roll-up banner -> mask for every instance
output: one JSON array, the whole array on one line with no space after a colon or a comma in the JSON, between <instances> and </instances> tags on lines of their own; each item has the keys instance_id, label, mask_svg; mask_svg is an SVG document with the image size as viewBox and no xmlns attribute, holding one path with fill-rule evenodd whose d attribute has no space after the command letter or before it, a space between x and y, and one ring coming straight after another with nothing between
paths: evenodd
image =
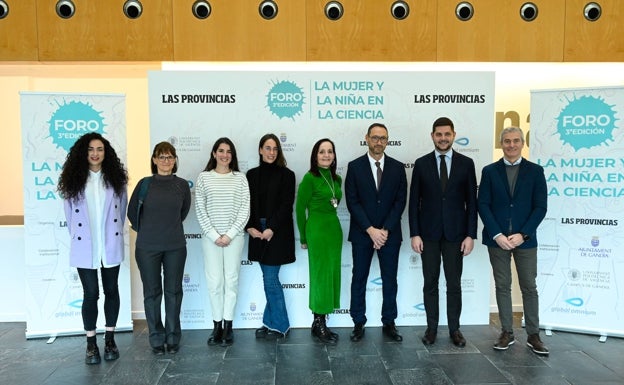
<instances>
[{"instance_id":1,"label":"roll-up banner","mask_svg":"<svg viewBox=\"0 0 624 385\"><path fill-rule=\"evenodd\" d=\"M624 336L624 215L624 130L623 126L624 108L624 88L620 87L537 90L531 92L531 124L530 147L531 158L544 167L548 188L548 212L538 231L538 285L540 304L540 323L542 328L585 332L604 336Z\"/></svg>"},{"instance_id":2,"label":"roll-up banner","mask_svg":"<svg viewBox=\"0 0 624 385\"><path fill-rule=\"evenodd\" d=\"M21 92L21 111L24 193L24 222L26 293L26 337L30 338L67 335L84 333L81 311L83 292L81 283L76 269L69 266L69 250L70 240L63 207L63 201L56 190L58 178L69 149L79 137L88 132L98 132L111 142L122 162L126 164L126 137L125 96L120 94L88 94ZM126 257L119 272L119 286L121 302L117 330L132 330L130 291L130 257L128 245L127 226L125 233ZM98 331L104 331L103 293L101 291L99 305Z\"/></svg>"}]
</instances>

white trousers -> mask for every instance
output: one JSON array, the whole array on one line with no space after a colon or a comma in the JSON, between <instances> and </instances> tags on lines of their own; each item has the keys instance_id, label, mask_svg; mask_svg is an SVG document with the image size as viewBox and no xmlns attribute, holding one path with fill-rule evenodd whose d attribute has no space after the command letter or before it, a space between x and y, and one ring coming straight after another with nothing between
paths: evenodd
<instances>
[{"instance_id":1,"label":"white trousers","mask_svg":"<svg viewBox=\"0 0 624 385\"><path fill-rule=\"evenodd\" d=\"M244 237L241 235L235 237L227 247L222 247L218 246L212 241L207 238L202 238L202 244L204 259L204 266L210 301L213 320L217 321L224 320L233 320L234 315L238 289L238 281L244 243Z\"/></svg>"}]
</instances>

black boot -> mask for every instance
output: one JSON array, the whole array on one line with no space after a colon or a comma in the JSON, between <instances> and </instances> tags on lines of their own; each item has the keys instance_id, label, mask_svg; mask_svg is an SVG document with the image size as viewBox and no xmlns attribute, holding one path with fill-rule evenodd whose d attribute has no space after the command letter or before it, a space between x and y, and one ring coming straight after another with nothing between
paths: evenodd
<instances>
[{"instance_id":1,"label":"black boot","mask_svg":"<svg viewBox=\"0 0 624 385\"><path fill-rule=\"evenodd\" d=\"M336 343L339 339L339 335L331 330L328 326L326 326L329 332L336 341ZM329 319L329 315L326 315L325 318L325 324L327 325L327 320Z\"/></svg>"},{"instance_id":2,"label":"black boot","mask_svg":"<svg viewBox=\"0 0 624 385\"><path fill-rule=\"evenodd\" d=\"M101 358L100 354L99 349L96 342L96 336L87 337L87 346L85 359L85 363L89 365L92 364L98 364L101 362Z\"/></svg>"},{"instance_id":3,"label":"black boot","mask_svg":"<svg viewBox=\"0 0 624 385\"><path fill-rule=\"evenodd\" d=\"M228 346L233 344L233 339L232 320L224 320L223 337L221 346Z\"/></svg>"},{"instance_id":4,"label":"black boot","mask_svg":"<svg viewBox=\"0 0 624 385\"><path fill-rule=\"evenodd\" d=\"M318 314L314 313L314 321L312 327L311 334L320 342L326 344L330 344L332 345L337 343L337 339L332 334L326 325L325 315Z\"/></svg>"},{"instance_id":5,"label":"black boot","mask_svg":"<svg viewBox=\"0 0 624 385\"><path fill-rule=\"evenodd\" d=\"M223 331L222 321L213 321L213 331L207 342L208 345L218 345L222 343Z\"/></svg>"},{"instance_id":6,"label":"black boot","mask_svg":"<svg viewBox=\"0 0 624 385\"><path fill-rule=\"evenodd\" d=\"M104 359L107 361L115 360L119 358L119 351L116 345L114 338L114 331L105 331L105 350Z\"/></svg>"}]
</instances>

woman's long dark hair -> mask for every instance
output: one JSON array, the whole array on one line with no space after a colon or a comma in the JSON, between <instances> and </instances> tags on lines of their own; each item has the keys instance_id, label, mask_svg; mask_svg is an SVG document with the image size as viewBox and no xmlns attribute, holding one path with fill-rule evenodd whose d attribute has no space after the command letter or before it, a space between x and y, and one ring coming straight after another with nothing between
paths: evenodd
<instances>
[{"instance_id":1,"label":"woman's long dark hair","mask_svg":"<svg viewBox=\"0 0 624 385\"><path fill-rule=\"evenodd\" d=\"M121 195L126 188L128 177L127 171L108 140L98 133L87 133L79 138L70 149L68 153L59 178L57 189L64 199L76 199L83 193L89 174L88 150L91 140L100 140L104 145L104 157L101 170L106 186L112 187L114 191L117 195Z\"/></svg>"},{"instance_id":2,"label":"woman's long dark hair","mask_svg":"<svg viewBox=\"0 0 624 385\"><path fill-rule=\"evenodd\" d=\"M324 138L317 141L313 147L310 159L310 167L309 172L316 176L320 176L320 173L318 165L318 154L320 146L323 142L328 142L331 144L334 155L334 160L331 164L329 168L333 180L338 180L338 177L336 173L337 163L337 157L335 149L335 143L328 138Z\"/></svg>"},{"instance_id":3,"label":"woman's long dark hair","mask_svg":"<svg viewBox=\"0 0 624 385\"><path fill-rule=\"evenodd\" d=\"M216 168L216 159L214 155L221 143L225 143L230 147L231 155L231 161L229 165L231 171L239 172L239 169L235 147L233 143L228 137L223 137L218 139L214 144L210 154L210 158L204 170L205 171L210 171Z\"/></svg>"},{"instance_id":4,"label":"woman's long dark hair","mask_svg":"<svg viewBox=\"0 0 624 385\"><path fill-rule=\"evenodd\" d=\"M280 142L277 136L271 133L263 135L259 142L259 150L262 149L266 142L271 139L275 142L278 149L278 153L274 163L278 166L283 167L287 166L286 158L285 160ZM262 155L259 155L260 163L262 163Z\"/></svg>"}]
</instances>

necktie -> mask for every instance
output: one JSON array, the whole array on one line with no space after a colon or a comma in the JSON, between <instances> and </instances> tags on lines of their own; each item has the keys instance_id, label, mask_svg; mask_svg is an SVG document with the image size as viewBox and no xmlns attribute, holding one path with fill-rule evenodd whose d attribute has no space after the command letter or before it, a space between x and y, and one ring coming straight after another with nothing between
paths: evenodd
<instances>
[{"instance_id":1,"label":"necktie","mask_svg":"<svg viewBox=\"0 0 624 385\"><path fill-rule=\"evenodd\" d=\"M446 156L444 155L440 155L440 179L442 191L444 192L448 181L448 173L447 169L446 160L445 161Z\"/></svg>"},{"instance_id":2,"label":"necktie","mask_svg":"<svg viewBox=\"0 0 624 385\"><path fill-rule=\"evenodd\" d=\"M375 163L377 170L376 168L377 182L377 191L379 191L382 177L382 170L380 167L380 163L381 162L377 161Z\"/></svg>"}]
</instances>

